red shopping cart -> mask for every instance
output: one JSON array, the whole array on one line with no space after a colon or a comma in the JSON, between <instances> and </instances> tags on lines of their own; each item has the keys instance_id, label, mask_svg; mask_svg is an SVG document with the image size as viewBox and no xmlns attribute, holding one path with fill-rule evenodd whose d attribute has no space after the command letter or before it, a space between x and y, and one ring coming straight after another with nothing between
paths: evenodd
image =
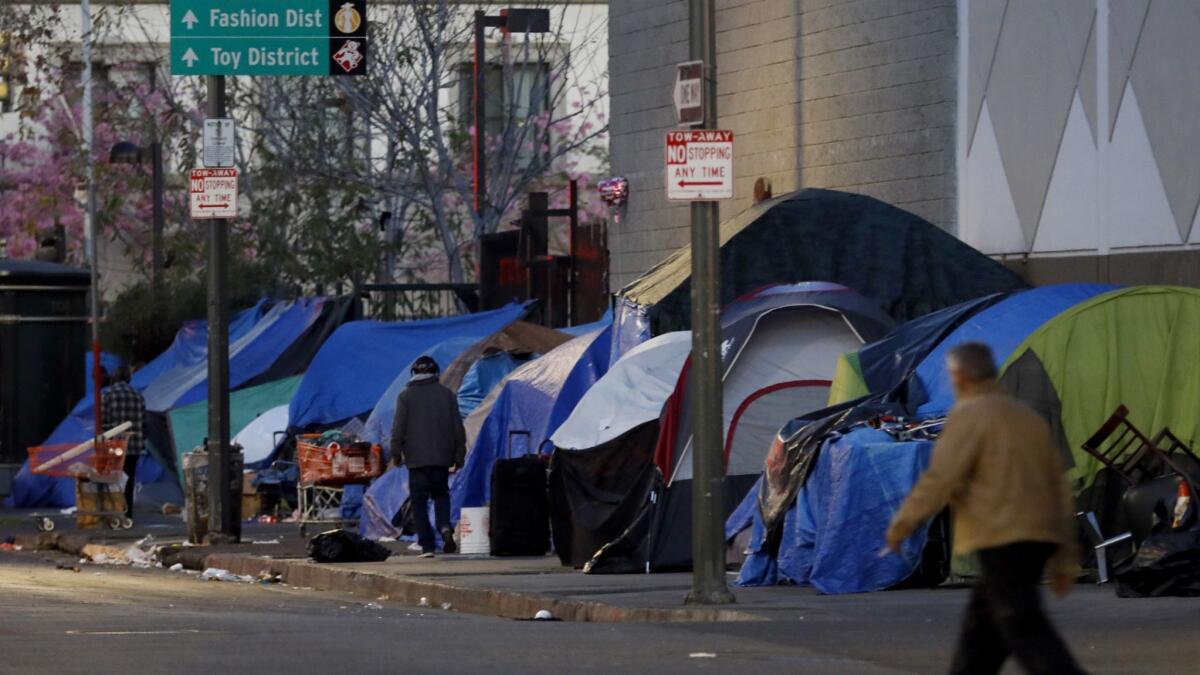
<instances>
[{"instance_id":1,"label":"red shopping cart","mask_svg":"<svg viewBox=\"0 0 1200 675\"><path fill-rule=\"evenodd\" d=\"M341 517L342 498L347 485L366 485L382 473L382 452L379 445L363 442L322 441L322 434L301 434L296 439L296 458L299 466L298 503L299 511L297 519L302 537L307 534L307 524L318 524L344 526L353 525L356 521Z\"/></svg>"},{"instance_id":2,"label":"red shopping cart","mask_svg":"<svg viewBox=\"0 0 1200 675\"><path fill-rule=\"evenodd\" d=\"M91 528L105 525L111 529L129 529L134 523L126 515L126 505L121 485L127 442L125 438L115 437L81 444L57 444L31 447L27 450L32 473L51 476L74 478L76 483L76 520L78 528ZM39 520L39 530L48 531L54 529L54 522L47 517Z\"/></svg>"}]
</instances>

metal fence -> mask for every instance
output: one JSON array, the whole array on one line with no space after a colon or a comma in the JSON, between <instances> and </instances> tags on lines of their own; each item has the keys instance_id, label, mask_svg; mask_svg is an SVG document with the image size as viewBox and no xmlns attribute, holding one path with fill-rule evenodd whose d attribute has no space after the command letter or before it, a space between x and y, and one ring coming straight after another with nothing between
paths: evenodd
<instances>
[{"instance_id":1,"label":"metal fence","mask_svg":"<svg viewBox=\"0 0 1200 675\"><path fill-rule=\"evenodd\" d=\"M460 315L477 311L479 302L479 289L475 284L429 283L401 284L378 283L361 285L356 288L362 305L360 316L385 321L399 321L429 319Z\"/></svg>"}]
</instances>

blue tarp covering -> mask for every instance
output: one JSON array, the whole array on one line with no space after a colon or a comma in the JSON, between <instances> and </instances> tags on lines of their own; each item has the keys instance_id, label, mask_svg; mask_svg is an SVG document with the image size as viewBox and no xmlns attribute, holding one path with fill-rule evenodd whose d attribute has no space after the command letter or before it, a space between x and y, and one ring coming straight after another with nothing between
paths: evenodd
<instances>
[{"instance_id":1,"label":"blue tarp covering","mask_svg":"<svg viewBox=\"0 0 1200 675\"><path fill-rule=\"evenodd\" d=\"M998 365L1004 362L1011 353L1023 340L1049 320L1073 306L1099 294L1115 290L1118 286L1091 284L1065 284L1036 288L1013 295L967 319L935 347L915 369L915 380L909 388L923 390L913 394L909 404L921 402L916 412L922 415L945 414L952 406L954 401L949 380L945 372L945 355L950 348L961 343L973 341L983 342L991 347Z\"/></svg>"},{"instance_id":2,"label":"blue tarp covering","mask_svg":"<svg viewBox=\"0 0 1200 675\"><path fill-rule=\"evenodd\" d=\"M864 427L825 440L812 474L785 518L783 538L777 559L761 551L763 525L753 502L758 496L755 488L727 523L727 536L743 529L749 515L754 527L749 556L743 566L737 584L743 586L771 585L784 581L813 586L824 593L847 593L883 590L904 581L918 566L927 536L924 528L904 543L901 554L878 557L887 527L900 504L928 465L933 443L928 441L898 443L885 432Z\"/></svg>"},{"instance_id":3,"label":"blue tarp covering","mask_svg":"<svg viewBox=\"0 0 1200 675\"><path fill-rule=\"evenodd\" d=\"M508 453L509 431L529 431L531 438L514 441L513 457L536 451L568 416L584 393L607 370L611 353L611 326L603 329L572 340L517 369L504 383L469 452L464 469L456 475L451 488L452 516L456 521L461 508L486 505L490 498L490 478L493 464Z\"/></svg>"},{"instance_id":4,"label":"blue tarp covering","mask_svg":"<svg viewBox=\"0 0 1200 675\"><path fill-rule=\"evenodd\" d=\"M385 457L389 456L392 423L394 415L396 401L399 394L407 385L411 376L411 363L418 357L414 357L396 377L378 401L368 418L363 436L365 440L380 444L383 448ZM443 370L462 353L478 340L473 336L461 336L438 343L421 354L433 358Z\"/></svg>"},{"instance_id":5,"label":"blue tarp covering","mask_svg":"<svg viewBox=\"0 0 1200 675\"><path fill-rule=\"evenodd\" d=\"M387 537L412 541L417 538L413 535L402 536L400 530L392 525L392 520L409 497L407 467L392 467L367 489L361 500L361 516L359 522L359 532L365 537L375 540ZM435 533L435 545L440 549L442 545L442 539L436 527L435 514L431 504L429 511L429 517Z\"/></svg>"},{"instance_id":6,"label":"blue tarp covering","mask_svg":"<svg viewBox=\"0 0 1200 675\"><path fill-rule=\"evenodd\" d=\"M264 372L320 315L327 298L305 298L294 301L278 302L265 311L266 301L237 314L230 322L230 386L235 388ZM147 410L163 411L205 399L207 394L207 321L194 321L185 325L165 352L134 374L131 384L145 395ZM34 475L24 466L14 481L12 503L17 507L68 506L74 503L74 488L72 480ZM88 395L47 439L46 444L82 442L93 435L93 402ZM138 483L150 483L159 480L175 480L148 454L139 464Z\"/></svg>"},{"instance_id":7,"label":"blue tarp covering","mask_svg":"<svg viewBox=\"0 0 1200 675\"><path fill-rule=\"evenodd\" d=\"M610 326L613 322L613 315L610 307L597 321L576 326L556 328L555 330L577 337L588 334L600 329Z\"/></svg>"},{"instance_id":8,"label":"blue tarp covering","mask_svg":"<svg viewBox=\"0 0 1200 675\"><path fill-rule=\"evenodd\" d=\"M230 359L229 368L230 388L235 389L268 369L277 358L319 318L327 299L322 297L276 303L263 317L242 334L235 337L231 334L229 349ZM207 348L196 363L190 363L170 370L155 379L144 391L148 411L165 411L207 399Z\"/></svg>"},{"instance_id":9,"label":"blue tarp covering","mask_svg":"<svg viewBox=\"0 0 1200 675\"><path fill-rule=\"evenodd\" d=\"M519 359L506 352L498 352L484 356L474 363L463 378L457 394L458 403L461 414L464 418L470 414L502 380L521 365L531 359ZM533 355L534 359L539 355Z\"/></svg>"},{"instance_id":10,"label":"blue tarp covering","mask_svg":"<svg viewBox=\"0 0 1200 675\"><path fill-rule=\"evenodd\" d=\"M410 322L387 323L374 321L359 321L343 324L326 342L314 358L291 404L290 417L294 426L300 427L337 422L372 411L389 387L417 356L434 346L455 337L471 337L482 339L525 314L525 305L511 304L501 309L456 317Z\"/></svg>"}]
</instances>

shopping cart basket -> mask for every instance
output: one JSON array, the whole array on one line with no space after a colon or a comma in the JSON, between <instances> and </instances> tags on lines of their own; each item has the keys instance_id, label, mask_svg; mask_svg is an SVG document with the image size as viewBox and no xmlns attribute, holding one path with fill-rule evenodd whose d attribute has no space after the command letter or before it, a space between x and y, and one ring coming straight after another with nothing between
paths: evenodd
<instances>
[{"instance_id":1,"label":"shopping cart basket","mask_svg":"<svg viewBox=\"0 0 1200 675\"><path fill-rule=\"evenodd\" d=\"M379 445L362 442L341 443L337 442L321 443L321 434L303 434L296 437L296 458L299 466L298 503L299 511L297 519L301 536L306 536L308 524L351 526L356 524L356 519L342 518L342 502L346 485L366 485L382 473L382 453Z\"/></svg>"},{"instance_id":2,"label":"shopping cart basket","mask_svg":"<svg viewBox=\"0 0 1200 675\"><path fill-rule=\"evenodd\" d=\"M120 486L128 441L120 436L81 444L54 444L28 448L30 469L33 473L50 476L74 478L76 482L76 511L77 525L82 528L103 524L112 529L128 529L134 524L127 515L124 494ZM46 531L53 530L53 520L44 517L39 523L39 529Z\"/></svg>"}]
</instances>

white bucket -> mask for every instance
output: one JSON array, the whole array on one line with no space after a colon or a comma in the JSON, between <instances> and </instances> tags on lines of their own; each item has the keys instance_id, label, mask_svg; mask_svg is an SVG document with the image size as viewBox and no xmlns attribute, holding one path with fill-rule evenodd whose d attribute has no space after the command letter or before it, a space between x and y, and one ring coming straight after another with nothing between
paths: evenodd
<instances>
[{"instance_id":1,"label":"white bucket","mask_svg":"<svg viewBox=\"0 0 1200 675\"><path fill-rule=\"evenodd\" d=\"M490 554L489 527L489 507L471 507L461 509L459 525L459 534L460 550L462 554L479 554L486 555Z\"/></svg>"}]
</instances>

